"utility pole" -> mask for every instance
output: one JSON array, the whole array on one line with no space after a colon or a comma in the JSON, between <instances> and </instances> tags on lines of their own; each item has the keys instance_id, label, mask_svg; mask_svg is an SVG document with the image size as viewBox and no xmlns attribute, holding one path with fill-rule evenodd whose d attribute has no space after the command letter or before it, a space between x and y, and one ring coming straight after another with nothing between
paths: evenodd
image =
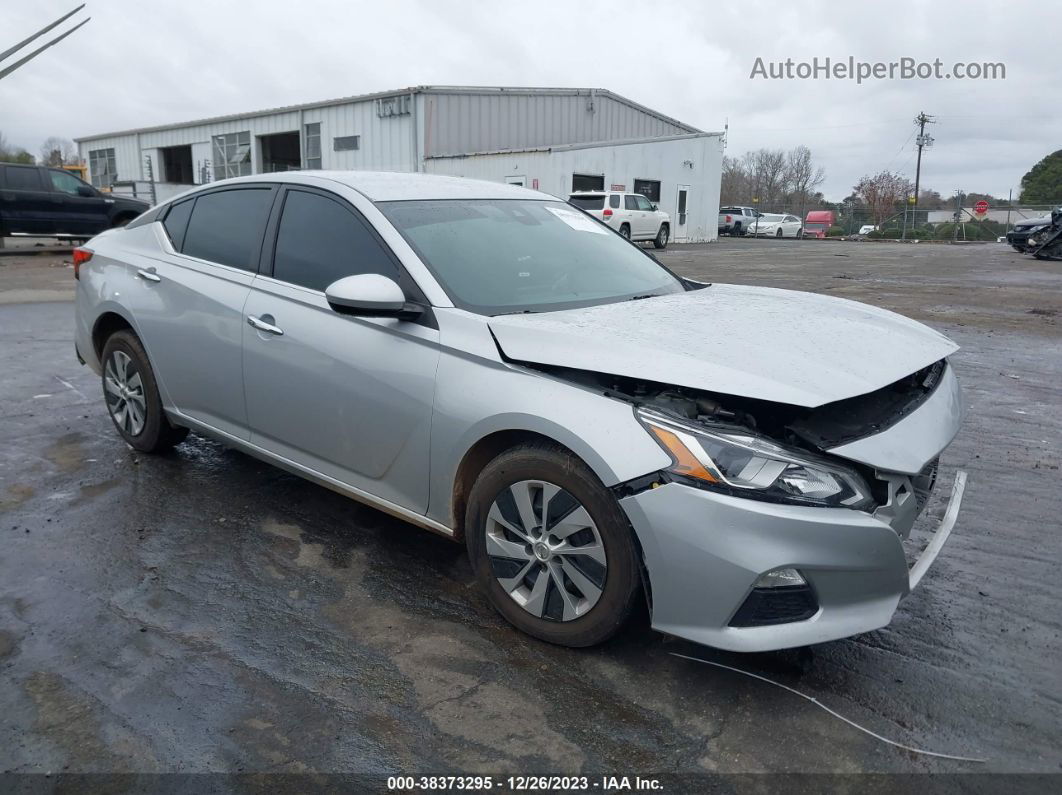
<instances>
[{"instance_id":1,"label":"utility pole","mask_svg":"<svg viewBox=\"0 0 1062 795\"><path fill-rule=\"evenodd\" d=\"M926 124L936 123L934 117L928 115L921 111L914 120L919 126L919 134L916 139L917 149L916 176L914 190L914 200L912 214L912 225L917 224L917 215L916 217L919 196L921 163L923 148L927 148L932 145L934 139L929 135L925 133L925 128Z\"/></svg>"}]
</instances>

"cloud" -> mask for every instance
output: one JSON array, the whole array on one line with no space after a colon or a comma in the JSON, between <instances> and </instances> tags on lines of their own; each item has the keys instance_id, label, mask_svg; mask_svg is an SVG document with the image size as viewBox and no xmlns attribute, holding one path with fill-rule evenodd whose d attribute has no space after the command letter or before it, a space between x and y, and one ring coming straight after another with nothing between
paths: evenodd
<instances>
[{"instance_id":1,"label":"cloud","mask_svg":"<svg viewBox=\"0 0 1062 795\"><path fill-rule=\"evenodd\" d=\"M10 141L34 152L49 135L69 137L299 103L420 84L601 86L706 130L719 130L729 121L729 154L761 147L809 146L827 171L826 195L841 199L864 173L885 168L913 170L912 118L921 110L937 116L936 144L923 159L923 183L946 194L956 188L1005 194L1032 165L1062 142L1062 118L1051 92L1056 62L1049 37L1034 32L1060 29L1062 5L972 0L958 7L920 2L838 4L805 0L800 3L560 2L509 3L463 0L366 2L182 0L178 3L89 0L90 25L0 82L0 128ZM831 80L749 80L754 60L827 58L892 61L907 56L921 60L1005 62L1008 76L1000 81L919 80L855 82ZM74 7L74 0L40 0L6 7L0 46L7 46Z\"/></svg>"}]
</instances>

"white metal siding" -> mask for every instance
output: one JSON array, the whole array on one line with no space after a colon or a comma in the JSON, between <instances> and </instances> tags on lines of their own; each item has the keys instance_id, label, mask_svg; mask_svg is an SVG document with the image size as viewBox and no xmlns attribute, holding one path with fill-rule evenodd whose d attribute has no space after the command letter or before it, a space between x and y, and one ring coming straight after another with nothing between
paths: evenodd
<instances>
[{"instance_id":1,"label":"white metal siding","mask_svg":"<svg viewBox=\"0 0 1062 795\"><path fill-rule=\"evenodd\" d=\"M722 154L719 136L714 135L670 140L545 151L428 159L426 165L427 172L500 182L512 177L525 177L525 187L532 188L537 178L539 190L566 200L570 192L573 173L603 175L606 189L615 184L624 185L626 191L632 191L635 178L661 181L659 208L671 215L674 231L677 213L678 185L688 185L687 204L687 241L702 242L716 239Z\"/></svg>"},{"instance_id":2,"label":"white metal siding","mask_svg":"<svg viewBox=\"0 0 1062 795\"><path fill-rule=\"evenodd\" d=\"M442 156L555 145L687 134L689 129L599 93L562 94L506 93L428 93L422 98L426 120L424 151L425 156Z\"/></svg>"}]
</instances>

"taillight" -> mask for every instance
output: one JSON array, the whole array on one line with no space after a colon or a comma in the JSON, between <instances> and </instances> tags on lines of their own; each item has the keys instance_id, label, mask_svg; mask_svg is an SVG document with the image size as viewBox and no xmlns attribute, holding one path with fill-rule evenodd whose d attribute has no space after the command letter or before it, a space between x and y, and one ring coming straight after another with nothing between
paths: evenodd
<instances>
[{"instance_id":1,"label":"taillight","mask_svg":"<svg viewBox=\"0 0 1062 795\"><path fill-rule=\"evenodd\" d=\"M603 217L607 218L612 216L613 215L613 211L609 208L605 208L603 212Z\"/></svg>"},{"instance_id":2,"label":"taillight","mask_svg":"<svg viewBox=\"0 0 1062 795\"><path fill-rule=\"evenodd\" d=\"M80 266L85 263L91 260L93 254L92 250L82 247L78 247L73 250L73 257L74 273L75 279L80 279Z\"/></svg>"},{"instance_id":3,"label":"taillight","mask_svg":"<svg viewBox=\"0 0 1062 795\"><path fill-rule=\"evenodd\" d=\"M732 221L732 216L728 215L727 215L725 221L726 219L726 223L731 223Z\"/></svg>"}]
</instances>

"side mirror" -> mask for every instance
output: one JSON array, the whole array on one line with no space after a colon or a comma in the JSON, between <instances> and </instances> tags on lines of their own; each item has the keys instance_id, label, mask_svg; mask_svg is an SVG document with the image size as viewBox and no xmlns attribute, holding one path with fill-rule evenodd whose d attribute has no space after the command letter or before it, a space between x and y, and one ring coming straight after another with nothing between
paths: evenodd
<instances>
[{"instance_id":1,"label":"side mirror","mask_svg":"<svg viewBox=\"0 0 1062 795\"><path fill-rule=\"evenodd\" d=\"M657 204L653 203L651 203L650 206L652 211L656 211L659 209L658 208Z\"/></svg>"},{"instance_id":2,"label":"side mirror","mask_svg":"<svg viewBox=\"0 0 1062 795\"><path fill-rule=\"evenodd\" d=\"M86 185L79 185L77 188L77 195L84 197L94 197L97 195L94 189Z\"/></svg>"},{"instance_id":3,"label":"side mirror","mask_svg":"<svg viewBox=\"0 0 1062 795\"><path fill-rule=\"evenodd\" d=\"M423 308L415 304L408 303L400 286L390 278L379 274L359 274L337 280L326 288L325 295L330 306L336 313L367 317L391 317L408 320L416 318L423 312Z\"/></svg>"}]
</instances>

